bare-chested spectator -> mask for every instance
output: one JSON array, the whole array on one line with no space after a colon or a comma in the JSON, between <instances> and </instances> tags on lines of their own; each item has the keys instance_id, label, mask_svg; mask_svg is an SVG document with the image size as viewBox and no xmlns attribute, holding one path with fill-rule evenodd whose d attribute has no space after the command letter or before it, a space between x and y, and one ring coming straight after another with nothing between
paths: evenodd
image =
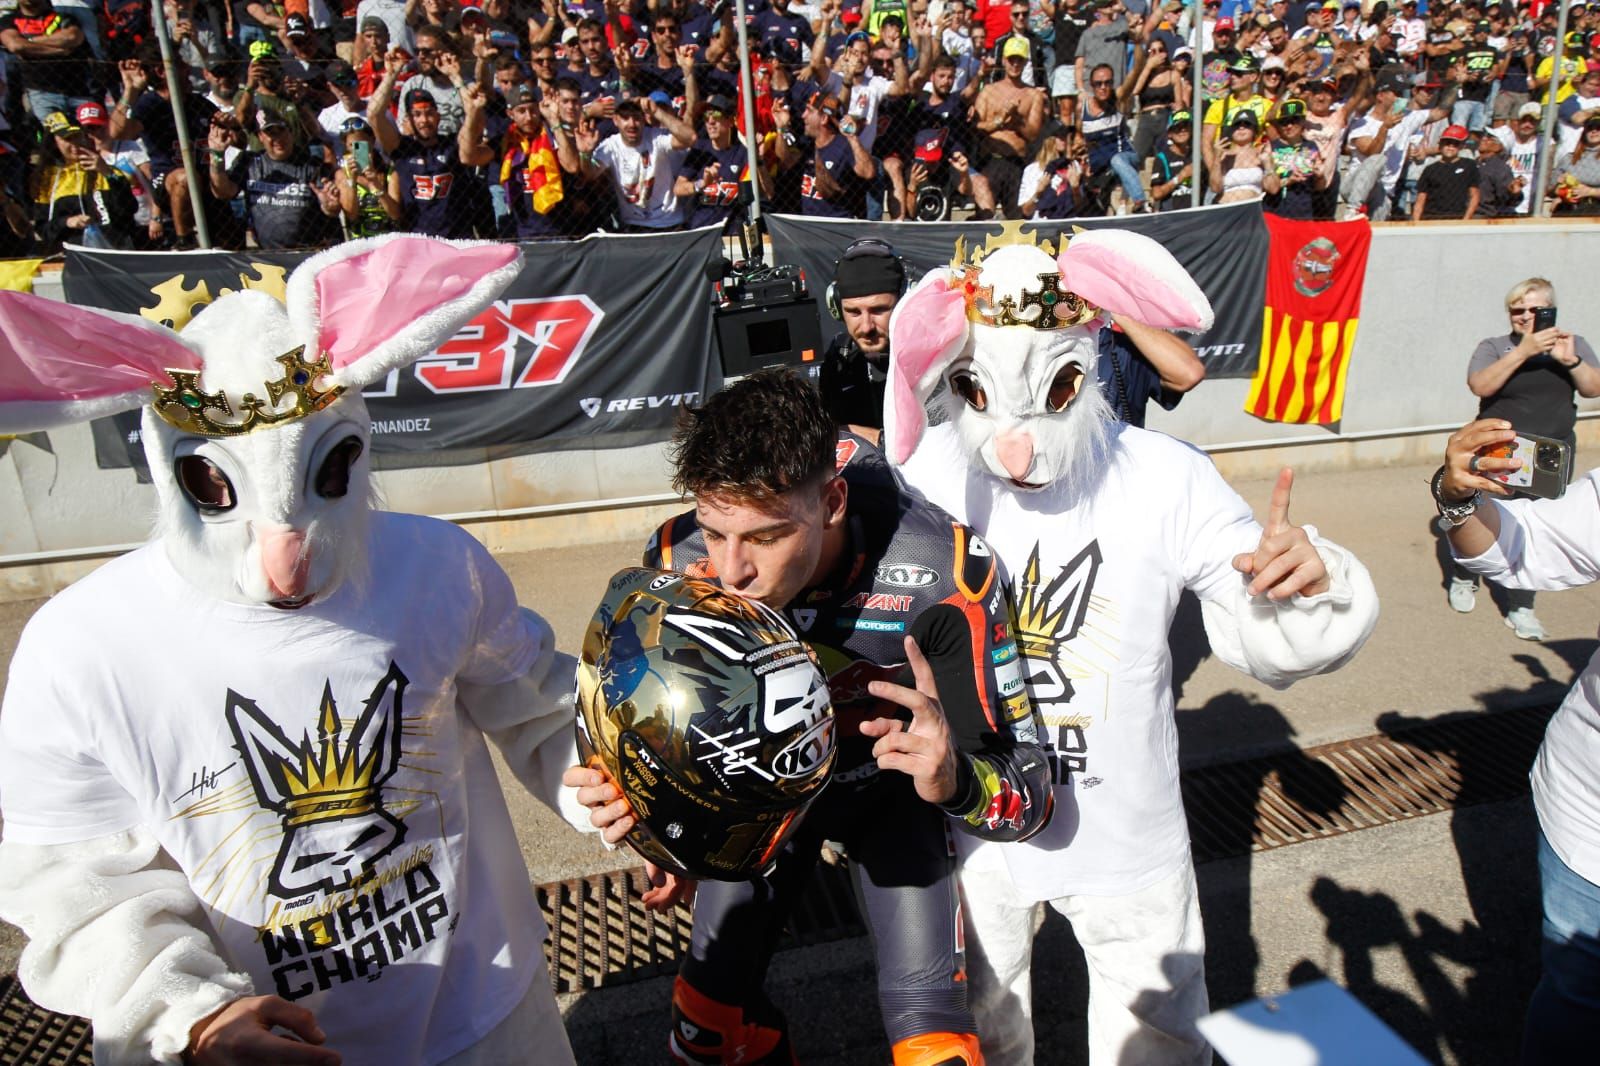
<instances>
[{"instance_id":1,"label":"bare-chested spectator","mask_svg":"<svg viewBox=\"0 0 1600 1066\"><path fill-rule=\"evenodd\" d=\"M1021 79L1029 60L1027 41L1014 37L1003 49L1002 60L1004 76L980 91L974 111L974 126L983 159L982 173L989 183L997 203L1009 218L1020 217L1017 205L1020 179L1028 158L1028 148L1038 136L1044 123L1046 108L1044 90L1027 87Z\"/></svg>"}]
</instances>

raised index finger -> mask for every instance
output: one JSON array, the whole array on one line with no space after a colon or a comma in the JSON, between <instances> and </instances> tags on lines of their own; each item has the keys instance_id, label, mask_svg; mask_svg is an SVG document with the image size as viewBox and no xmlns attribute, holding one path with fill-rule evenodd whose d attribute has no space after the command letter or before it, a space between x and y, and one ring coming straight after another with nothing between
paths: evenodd
<instances>
[{"instance_id":1,"label":"raised index finger","mask_svg":"<svg viewBox=\"0 0 1600 1066\"><path fill-rule=\"evenodd\" d=\"M907 635L904 640L908 663L911 667L917 691L935 701L938 697L936 680L931 666L921 651L914 637Z\"/></svg>"},{"instance_id":2,"label":"raised index finger","mask_svg":"<svg viewBox=\"0 0 1600 1066\"><path fill-rule=\"evenodd\" d=\"M1288 514L1293 480L1293 469L1285 466L1280 472L1272 494L1267 521L1264 531L1267 535L1279 533L1289 528Z\"/></svg>"}]
</instances>

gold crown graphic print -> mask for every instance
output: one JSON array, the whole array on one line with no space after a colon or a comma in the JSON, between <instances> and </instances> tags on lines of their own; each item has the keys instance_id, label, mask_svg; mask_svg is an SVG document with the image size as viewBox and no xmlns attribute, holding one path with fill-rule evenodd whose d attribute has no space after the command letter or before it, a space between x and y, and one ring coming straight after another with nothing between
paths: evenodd
<instances>
[{"instance_id":1,"label":"gold crown graphic print","mask_svg":"<svg viewBox=\"0 0 1600 1066\"><path fill-rule=\"evenodd\" d=\"M284 833L269 881L269 891L284 899L315 891L345 890L374 871L377 861L394 850L405 838L406 826L383 807L382 786L399 764L405 676L393 661L367 699L359 716L347 729L338 712L331 685L326 682L317 716L317 736L304 733L298 745L252 700L229 689L226 716L259 804L279 815Z\"/></svg>"}]
</instances>

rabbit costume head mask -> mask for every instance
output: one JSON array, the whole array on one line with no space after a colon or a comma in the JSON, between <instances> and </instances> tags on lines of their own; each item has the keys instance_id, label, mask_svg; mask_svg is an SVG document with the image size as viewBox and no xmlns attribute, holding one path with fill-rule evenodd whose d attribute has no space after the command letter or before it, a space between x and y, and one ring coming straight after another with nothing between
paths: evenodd
<instances>
[{"instance_id":1,"label":"rabbit costume head mask","mask_svg":"<svg viewBox=\"0 0 1600 1066\"><path fill-rule=\"evenodd\" d=\"M1173 257L1154 240L1126 231L1103 229L1075 234L1059 257L1032 243L994 248L979 264L932 270L897 307L891 320L891 369L884 424L892 461L903 464L914 452L927 425L925 406L941 381L947 386L940 401L974 464L1026 491L1058 483L1085 488L1100 468L1109 439L1112 414L1098 386L1095 366L1098 331L1113 312L1156 327L1191 330L1209 329L1214 317L1205 295Z\"/></svg>"},{"instance_id":2,"label":"rabbit costume head mask","mask_svg":"<svg viewBox=\"0 0 1600 1066\"><path fill-rule=\"evenodd\" d=\"M344 580L363 576L369 507L369 420L360 390L433 350L488 305L515 277L522 258L514 246L394 235L345 244L306 260L288 279L284 303L255 290L224 294L178 333L137 316L95 311L15 293L0 293L0 432L20 432L50 428L143 406L143 443L160 503L158 536L176 570L198 589L223 600L293 609L327 596Z\"/></svg>"}]
</instances>

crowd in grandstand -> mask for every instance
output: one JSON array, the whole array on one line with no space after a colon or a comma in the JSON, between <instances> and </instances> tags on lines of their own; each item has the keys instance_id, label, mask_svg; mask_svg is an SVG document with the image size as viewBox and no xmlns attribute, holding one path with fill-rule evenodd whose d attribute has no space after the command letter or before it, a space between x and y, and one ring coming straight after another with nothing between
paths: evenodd
<instances>
[{"instance_id":1,"label":"crowd in grandstand","mask_svg":"<svg viewBox=\"0 0 1600 1066\"><path fill-rule=\"evenodd\" d=\"M1553 90L1559 105L1545 192L1555 213L1600 214L1600 5L1573 4L1561 37L1555 3L1310 0L1206 0L1199 26L1180 0L748 0L757 158L751 167L742 133L746 114L732 0L314 0L164 0L181 98L175 108L147 0L21 0L0 21L0 256L52 254L64 243L121 248L187 248L197 243L196 199L215 246L310 247L396 229L448 237L575 238L597 231L648 232L721 223L756 191L771 210L862 219L1063 218L1175 209L1205 203L1262 198L1266 209L1293 218L1476 218L1527 215L1533 207L1544 103ZM174 111L188 128L199 195L191 198ZM1201 116L1201 174L1194 171L1192 123Z\"/></svg>"}]
</instances>

